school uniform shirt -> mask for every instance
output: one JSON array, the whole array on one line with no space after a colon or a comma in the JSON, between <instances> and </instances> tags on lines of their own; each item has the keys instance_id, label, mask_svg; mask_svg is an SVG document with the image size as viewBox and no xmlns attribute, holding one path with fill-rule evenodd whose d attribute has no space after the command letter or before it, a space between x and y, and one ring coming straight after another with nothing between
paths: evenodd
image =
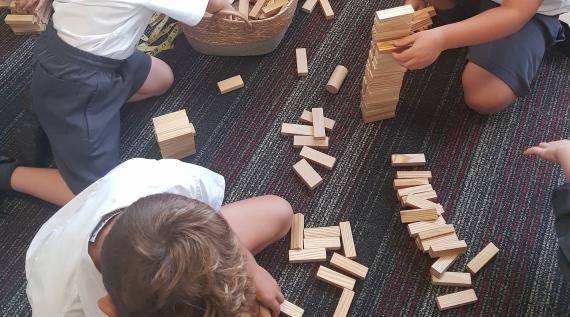
<instances>
[{"instance_id":1,"label":"school uniform shirt","mask_svg":"<svg viewBox=\"0 0 570 317\"><path fill-rule=\"evenodd\" d=\"M561 271L566 277L570 279L570 183L566 183L558 188L554 191L552 201L555 220L555 227L558 245L559 245L558 259L559 266Z\"/></svg>"},{"instance_id":2,"label":"school uniform shirt","mask_svg":"<svg viewBox=\"0 0 570 317\"><path fill-rule=\"evenodd\" d=\"M128 58L135 50L137 44L150 20L153 13L158 12L163 13L185 24L192 26L198 24L204 15L209 0L53 0L53 6L54 10L53 23L59 37L68 44L72 46L95 55L122 60Z\"/></svg>"},{"instance_id":3,"label":"school uniform shirt","mask_svg":"<svg viewBox=\"0 0 570 317\"><path fill-rule=\"evenodd\" d=\"M97 306L97 300L107 294L102 281L102 277L88 254L88 246L90 238L102 219L118 209L129 206L140 198L157 193L169 193L182 195L202 201L218 212L223 201L225 182L223 177L205 168L175 160L162 160L132 159L115 168L105 176L87 188L52 216L40 229L34 238L26 254L27 293L34 317L106 317Z\"/></svg>"},{"instance_id":4,"label":"school uniform shirt","mask_svg":"<svg viewBox=\"0 0 570 317\"><path fill-rule=\"evenodd\" d=\"M537 13L550 16L555 16L570 11L570 0L544 0L542 4L537 11ZM497 3L502 4L503 0L492 0Z\"/></svg>"}]
</instances>

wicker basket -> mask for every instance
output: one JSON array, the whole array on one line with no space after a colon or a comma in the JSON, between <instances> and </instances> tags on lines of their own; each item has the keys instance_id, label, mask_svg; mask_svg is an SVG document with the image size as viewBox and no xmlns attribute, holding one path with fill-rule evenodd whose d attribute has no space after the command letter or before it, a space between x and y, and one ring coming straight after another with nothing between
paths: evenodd
<instances>
[{"instance_id":1,"label":"wicker basket","mask_svg":"<svg viewBox=\"0 0 570 317\"><path fill-rule=\"evenodd\" d=\"M200 23L193 27L187 25L181 24L184 33L191 46L197 51L207 55L230 56L243 56L262 55L272 52L279 44L283 38L291 22L296 10L297 0L291 0L279 13L269 18L261 20L250 20L246 22L237 20L232 20L224 19L228 12L224 11L209 17L204 17Z\"/></svg>"}]
</instances>

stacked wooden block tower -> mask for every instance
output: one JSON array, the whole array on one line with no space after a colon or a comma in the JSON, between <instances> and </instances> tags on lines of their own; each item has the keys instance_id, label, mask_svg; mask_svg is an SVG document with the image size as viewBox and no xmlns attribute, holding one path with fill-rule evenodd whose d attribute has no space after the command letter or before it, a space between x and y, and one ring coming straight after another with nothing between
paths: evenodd
<instances>
[{"instance_id":1,"label":"stacked wooden block tower","mask_svg":"<svg viewBox=\"0 0 570 317\"><path fill-rule=\"evenodd\" d=\"M25 10L21 9L17 5L16 1L11 1L9 5L10 12L5 19L5 23L10 26L10 27L15 34L29 34L38 33L44 31L49 19L49 16L51 12L51 1L46 1L42 7L38 7L34 9Z\"/></svg>"},{"instance_id":2,"label":"stacked wooden block tower","mask_svg":"<svg viewBox=\"0 0 570 317\"><path fill-rule=\"evenodd\" d=\"M193 125L189 120L185 110L182 110L153 118L154 131L163 158L180 159L195 154L196 150L195 141L196 132Z\"/></svg>"},{"instance_id":3,"label":"stacked wooden block tower","mask_svg":"<svg viewBox=\"0 0 570 317\"><path fill-rule=\"evenodd\" d=\"M367 62L363 79L361 101L361 109L364 122L366 123L395 117L395 113L399 98L402 83L406 69L400 66L393 58L391 53L396 49L390 41L410 35L412 32L431 25L431 18L435 13L432 7L420 10L415 12L411 5L408 5L376 12L372 34L372 40L369 52L369 57Z\"/></svg>"},{"instance_id":4,"label":"stacked wooden block tower","mask_svg":"<svg viewBox=\"0 0 570 317\"><path fill-rule=\"evenodd\" d=\"M442 205L435 203L437 196L430 183L432 176L431 171L422 171L408 170L406 171L397 171L394 187L402 207L400 214L401 222L407 225L408 232L415 241L419 250L428 254L432 258L437 258L430 269L432 285L438 285L470 288L466 290L436 297L437 305L441 311L477 302L477 296L472 288L471 275L476 273L500 251L493 243L489 243L480 253L467 264L467 270L471 273L457 272L447 272L448 268L466 251L467 245L465 241L459 239L453 225L447 224L442 215L444 211ZM423 166L426 162L424 154L394 154L391 158L393 167Z\"/></svg>"}]
</instances>

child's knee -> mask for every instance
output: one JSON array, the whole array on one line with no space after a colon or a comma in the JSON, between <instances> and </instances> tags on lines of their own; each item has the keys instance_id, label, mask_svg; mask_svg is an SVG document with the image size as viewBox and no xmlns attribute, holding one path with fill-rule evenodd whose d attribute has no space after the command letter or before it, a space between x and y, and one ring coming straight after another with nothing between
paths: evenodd
<instances>
[{"instance_id":1,"label":"child's knee","mask_svg":"<svg viewBox=\"0 0 570 317\"><path fill-rule=\"evenodd\" d=\"M153 87L153 91L152 95L158 96L163 94L167 92L172 85L174 81L174 77L173 72L169 65L163 61L159 59L153 57L152 64L151 75L154 77L152 81L154 83Z\"/></svg>"},{"instance_id":2,"label":"child's knee","mask_svg":"<svg viewBox=\"0 0 570 317\"><path fill-rule=\"evenodd\" d=\"M465 71L462 80L465 104L471 109L481 114L491 114L496 113L508 107L516 98L516 96L510 87L504 82L490 74L479 74L475 72L469 72ZM488 76L487 80L483 79L486 75Z\"/></svg>"},{"instance_id":3,"label":"child's knee","mask_svg":"<svg viewBox=\"0 0 570 317\"><path fill-rule=\"evenodd\" d=\"M278 223L279 231L285 234L288 232L291 226L292 220L293 211L292 207L288 201L278 196L273 195L269 195L268 198L272 200L272 207L274 215L273 216L277 223Z\"/></svg>"}]
</instances>

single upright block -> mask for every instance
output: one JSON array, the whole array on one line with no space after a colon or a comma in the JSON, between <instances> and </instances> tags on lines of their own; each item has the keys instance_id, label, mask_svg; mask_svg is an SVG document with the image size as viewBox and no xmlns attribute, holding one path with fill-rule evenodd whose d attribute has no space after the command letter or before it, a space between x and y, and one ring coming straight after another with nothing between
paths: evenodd
<instances>
[{"instance_id":1,"label":"single upright block","mask_svg":"<svg viewBox=\"0 0 570 317\"><path fill-rule=\"evenodd\" d=\"M439 216L437 212L437 209L434 208L422 209L404 210L400 211L401 223L409 223L421 221L425 221L436 220Z\"/></svg>"},{"instance_id":2,"label":"single upright block","mask_svg":"<svg viewBox=\"0 0 570 317\"><path fill-rule=\"evenodd\" d=\"M293 317L302 317L305 311L301 308L285 300L281 305L280 307L281 313L285 314L286 316Z\"/></svg>"},{"instance_id":3,"label":"single upright block","mask_svg":"<svg viewBox=\"0 0 570 317\"><path fill-rule=\"evenodd\" d=\"M308 13L312 13L318 1L319 0L306 0L301 9L304 12Z\"/></svg>"},{"instance_id":4,"label":"single upright block","mask_svg":"<svg viewBox=\"0 0 570 317\"><path fill-rule=\"evenodd\" d=\"M244 83L240 75L239 75L232 77L219 82L218 83L218 87L221 94L224 94L238 89L244 87Z\"/></svg>"},{"instance_id":5,"label":"single upright block","mask_svg":"<svg viewBox=\"0 0 570 317\"><path fill-rule=\"evenodd\" d=\"M293 215L293 219L291 229L291 241L290 250L296 250L303 249L303 245L304 237L303 239L304 225L304 215L301 213L297 213Z\"/></svg>"},{"instance_id":6,"label":"single upright block","mask_svg":"<svg viewBox=\"0 0 570 317\"><path fill-rule=\"evenodd\" d=\"M346 221L348 222L340 222L339 224L341 235L343 247L344 256L350 259L352 259L356 258L356 252L352 233L351 228L350 222Z\"/></svg>"},{"instance_id":7,"label":"single upright block","mask_svg":"<svg viewBox=\"0 0 570 317\"><path fill-rule=\"evenodd\" d=\"M354 292L350 290L344 288L335 311L333 317L346 317L348 313L350 306L354 296Z\"/></svg>"},{"instance_id":8,"label":"single upright block","mask_svg":"<svg viewBox=\"0 0 570 317\"><path fill-rule=\"evenodd\" d=\"M395 190L411 187L429 184L429 180L426 178L419 178L415 179L394 179L393 186Z\"/></svg>"},{"instance_id":9,"label":"single upright block","mask_svg":"<svg viewBox=\"0 0 570 317\"><path fill-rule=\"evenodd\" d=\"M312 125L313 121L312 112L305 110L304 110L300 118L300 121L306 123L311 123ZM325 117L325 129L330 130L332 130L335 124L335 121L331 119Z\"/></svg>"},{"instance_id":10,"label":"single upright block","mask_svg":"<svg viewBox=\"0 0 570 317\"><path fill-rule=\"evenodd\" d=\"M297 163L293 167L295 172L311 190L315 188L322 182L322 178L311 166L305 159L303 159Z\"/></svg>"},{"instance_id":11,"label":"single upright block","mask_svg":"<svg viewBox=\"0 0 570 317\"><path fill-rule=\"evenodd\" d=\"M432 180L432 175L431 171L396 171L396 178L399 179L408 179L423 178L427 178L428 180Z\"/></svg>"},{"instance_id":12,"label":"single upright block","mask_svg":"<svg viewBox=\"0 0 570 317\"><path fill-rule=\"evenodd\" d=\"M451 224L444 224L446 225L439 226L439 227L424 231L418 233L417 237L422 240L423 240L455 232L454 226Z\"/></svg>"},{"instance_id":13,"label":"single upright block","mask_svg":"<svg viewBox=\"0 0 570 317\"><path fill-rule=\"evenodd\" d=\"M368 268L361 264L348 258L341 255L335 252L331 258L330 265L347 273L351 275L359 278L363 280L367 276Z\"/></svg>"},{"instance_id":14,"label":"single upright block","mask_svg":"<svg viewBox=\"0 0 570 317\"><path fill-rule=\"evenodd\" d=\"M334 19L334 12L328 0L319 0L321 7L325 16L325 19L330 20L330 19Z\"/></svg>"},{"instance_id":15,"label":"single upright block","mask_svg":"<svg viewBox=\"0 0 570 317\"><path fill-rule=\"evenodd\" d=\"M313 127L308 125L292 124L288 123L282 123L281 134L284 135L288 136L293 135L299 135L312 136L313 134Z\"/></svg>"},{"instance_id":16,"label":"single upright block","mask_svg":"<svg viewBox=\"0 0 570 317\"><path fill-rule=\"evenodd\" d=\"M249 0L239 0L239 3L238 8L240 13L241 13L246 17L248 16L249 6Z\"/></svg>"},{"instance_id":17,"label":"single upright block","mask_svg":"<svg viewBox=\"0 0 570 317\"><path fill-rule=\"evenodd\" d=\"M180 159L196 153L195 143L195 139L196 132L193 125L190 122L185 110L182 110L152 118L155 135L163 158L167 158Z\"/></svg>"},{"instance_id":18,"label":"single upright block","mask_svg":"<svg viewBox=\"0 0 570 317\"><path fill-rule=\"evenodd\" d=\"M321 149L328 149L329 145L329 139L330 138L326 137L323 139L317 139L312 136L295 135L294 137L293 135L293 147L296 148L301 148L304 146L306 146Z\"/></svg>"},{"instance_id":19,"label":"single upright block","mask_svg":"<svg viewBox=\"0 0 570 317\"><path fill-rule=\"evenodd\" d=\"M321 265L318 270L317 275L317 279L328 283L338 287L353 290L356 280L337 272Z\"/></svg>"},{"instance_id":20,"label":"single upright block","mask_svg":"<svg viewBox=\"0 0 570 317\"><path fill-rule=\"evenodd\" d=\"M303 146L301 151L300 156L321 166L331 171L336 162L336 158L324 153L306 146Z\"/></svg>"},{"instance_id":21,"label":"single upright block","mask_svg":"<svg viewBox=\"0 0 570 317\"><path fill-rule=\"evenodd\" d=\"M442 311L449 309L460 307L466 305L471 304L477 301L477 297L473 289L470 289L463 291L449 294L437 297L437 305L439 310Z\"/></svg>"},{"instance_id":22,"label":"single upright block","mask_svg":"<svg viewBox=\"0 0 570 317\"><path fill-rule=\"evenodd\" d=\"M315 139L324 139L326 136L325 129L323 108L313 108L312 110L313 124L314 132L313 130L313 135Z\"/></svg>"},{"instance_id":23,"label":"single upright block","mask_svg":"<svg viewBox=\"0 0 570 317\"><path fill-rule=\"evenodd\" d=\"M495 256L499 251L499 250L491 241L487 246L478 253L467 265L467 269L473 274L475 274Z\"/></svg>"},{"instance_id":24,"label":"single upright block","mask_svg":"<svg viewBox=\"0 0 570 317\"><path fill-rule=\"evenodd\" d=\"M426 161L426 159L424 154L394 154L391 156L392 166L396 167L405 166L421 166L425 165Z\"/></svg>"},{"instance_id":25,"label":"single upright block","mask_svg":"<svg viewBox=\"0 0 570 317\"><path fill-rule=\"evenodd\" d=\"M326 261L327 256L325 247L318 249L311 249L293 250L289 250L289 263L303 263L318 262L322 262Z\"/></svg>"},{"instance_id":26,"label":"single upright block","mask_svg":"<svg viewBox=\"0 0 570 317\"><path fill-rule=\"evenodd\" d=\"M451 265L459 258L460 254L454 254L450 255L438 258L432 265L430 269L431 274L434 276L439 277L446 272Z\"/></svg>"},{"instance_id":27,"label":"single upright block","mask_svg":"<svg viewBox=\"0 0 570 317\"><path fill-rule=\"evenodd\" d=\"M464 253L467 247L465 240L457 240L459 241L441 242L435 244L431 244L429 251L429 254L432 258L445 256L460 253Z\"/></svg>"},{"instance_id":28,"label":"single upright block","mask_svg":"<svg viewBox=\"0 0 570 317\"><path fill-rule=\"evenodd\" d=\"M324 248L328 251L329 250L338 250L341 248L341 244L340 237L324 237L320 238L308 238L310 239L305 238L304 241L304 248L307 249Z\"/></svg>"},{"instance_id":29,"label":"single upright block","mask_svg":"<svg viewBox=\"0 0 570 317\"><path fill-rule=\"evenodd\" d=\"M306 48L297 48L296 51L297 72L298 76L307 76L308 74L308 64L307 59Z\"/></svg>"},{"instance_id":30,"label":"single upright block","mask_svg":"<svg viewBox=\"0 0 570 317\"><path fill-rule=\"evenodd\" d=\"M326 86L326 90L330 93L334 94L338 93L338 92L342 85L348 73L348 69L342 65L338 65L335 69L330 78Z\"/></svg>"},{"instance_id":31,"label":"single upright block","mask_svg":"<svg viewBox=\"0 0 570 317\"><path fill-rule=\"evenodd\" d=\"M340 230L339 226L329 226L329 227L307 228L304 229L304 236L306 239L313 238L336 237L340 237Z\"/></svg>"},{"instance_id":32,"label":"single upright block","mask_svg":"<svg viewBox=\"0 0 570 317\"><path fill-rule=\"evenodd\" d=\"M431 279L432 285L446 286L461 287L471 287L472 285L471 278L471 274L467 273L457 272L445 272L438 277L433 275L432 274Z\"/></svg>"}]
</instances>

